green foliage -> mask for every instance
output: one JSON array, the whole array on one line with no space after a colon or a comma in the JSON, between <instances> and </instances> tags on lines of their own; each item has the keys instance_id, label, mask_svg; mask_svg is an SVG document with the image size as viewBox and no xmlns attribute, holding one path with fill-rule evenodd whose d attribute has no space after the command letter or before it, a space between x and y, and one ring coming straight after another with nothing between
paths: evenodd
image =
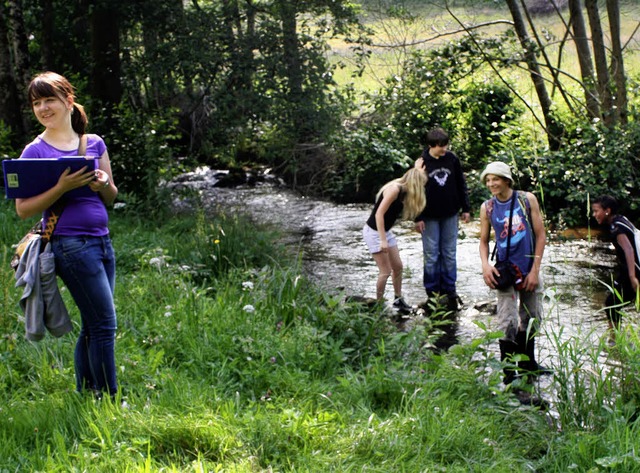
<instances>
[{"instance_id":1,"label":"green foliage","mask_svg":"<svg viewBox=\"0 0 640 473\"><path fill-rule=\"evenodd\" d=\"M529 152L522 148L510 154L512 162L519 171L527 189L539 191L545 208L553 222L561 226L586 226L590 212L588 205L589 199L602 194L608 194L617 198L623 205L622 212L634 220L640 219L640 195L637 191L639 184L636 170L640 153L640 127L635 119L624 127L608 129L599 123L587 124L576 124L568 131L563 148L558 152L553 153L533 149Z\"/></svg>"},{"instance_id":2,"label":"green foliage","mask_svg":"<svg viewBox=\"0 0 640 473\"><path fill-rule=\"evenodd\" d=\"M91 57L91 48L87 47L90 42L90 26L86 8L77 3L54 0L50 3L51 10L45 11L45 3L35 2L23 5L24 18L26 31L32 34L29 43L30 64L34 67L33 74L49 69L68 76L71 72L87 77L90 71ZM53 30L43 29L43 18L52 15L51 19L54 26ZM53 63L45 64L44 49L51 55L48 59ZM119 2L121 7L126 7L127 2Z\"/></svg>"},{"instance_id":3,"label":"green foliage","mask_svg":"<svg viewBox=\"0 0 640 473\"><path fill-rule=\"evenodd\" d=\"M391 77L386 81L385 88L371 98L373 110L372 120L364 122L365 126L377 127L383 139L403 150L416 159L426 145L426 133L435 126L442 126L448 129L452 94L455 94L454 84L458 77L454 76L447 60L450 56L433 52L415 52L409 56L400 76Z\"/></svg>"},{"instance_id":4,"label":"green foliage","mask_svg":"<svg viewBox=\"0 0 640 473\"><path fill-rule=\"evenodd\" d=\"M410 158L376 133L377 129L369 131L355 131L335 137L333 145L337 151L326 180L324 193L339 201L350 202L372 202L379 188L388 181L403 174L412 162Z\"/></svg>"},{"instance_id":5,"label":"green foliage","mask_svg":"<svg viewBox=\"0 0 640 473\"><path fill-rule=\"evenodd\" d=\"M0 120L0 159L13 159L19 157L19 152L14 149L12 145L12 132L11 128L7 126L4 122Z\"/></svg>"},{"instance_id":6,"label":"green foliage","mask_svg":"<svg viewBox=\"0 0 640 473\"><path fill-rule=\"evenodd\" d=\"M507 131L521 115L522 109L515 103L512 92L502 83L483 82L479 83L472 82L465 86L463 92L459 98L459 111L456 115L456 151L465 158L464 165L466 169L482 169L487 162L488 157L500 149L504 148L508 142L504 138Z\"/></svg>"},{"instance_id":7,"label":"green foliage","mask_svg":"<svg viewBox=\"0 0 640 473\"><path fill-rule=\"evenodd\" d=\"M175 118L170 110L154 113L150 110L138 109L121 104L111 116L99 116L94 119L93 130L109 130L102 135L110 154L111 165L115 181L120 193L118 200L129 204L129 209L144 212L154 211L160 213L165 210L168 196L161 185L186 169L186 162L175 157L171 144L177 137ZM109 127L104 123L108 119Z\"/></svg>"},{"instance_id":8,"label":"green foliage","mask_svg":"<svg viewBox=\"0 0 640 473\"><path fill-rule=\"evenodd\" d=\"M310 147L318 147L340 128L345 112L345 97L336 89L333 77L335 66L327 60L328 41L337 37L350 41L362 41L356 3L318 0L293 4L279 1L262 3L259 8L245 3L158 1L126 2L116 1L91 6L54 0L51 4L28 3L24 5L25 30L35 32L29 44L30 60L37 72L44 68L51 68L66 75L78 88L80 102L89 105L93 130L108 139L108 145L114 156L116 179L121 186L122 195L131 206L140 207L151 201L150 208L159 207L156 196L157 182L172 171L170 164L172 156L190 156L208 165L254 165L259 162L275 167L289 182L305 184L313 180L315 172L306 172L316 155L305 151ZM121 40L117 54L119 72L102 77L109 85L96 90L100 83L93 68L108 52L88 48L96 28L96 13L111 12ZM107 97L112 88L123 91L120 104L98 103L102 91Z\"/></svg>"},{"instance_id":9,"label":"green foliage","mask_svg":"<svg viewBox=\"0 0 640 473\"><path fill-rule=\"evenodd\" d=\"M384 24L412 28L431 19L439 23L451 12L465 24L504 17L505 7L494 0L433 2L406 0L260 2L259 8L247 2L112 1L90 7L108 6L120 31L120 77L106 76L107 82L123 90L122 102L113 110L103 110L95 95L95 64L106 52L90 49L93 22L88 3L55 1L26 3L22 6L32 74L48 67L64 74L77 86L80 102L89 106L92 130L104 136L111 152L121 201L139 212L164 208L160 183L188 164L177 156L213 166L250 166L264 163L298 189L347 201L370 201L381 184L398 175L423 151L425 132L439 125L451 132L452 146L470 177L490 159L504 159L523 171L523 182L545 193L548 214L564 224L579 224L586 195L606 190L629 203L631 212L636 212L635 176L615 173L612 166L590 161L601 156L580 145L585 142L595 151L605 141L605 152L626 156L637 151L634 118L628 131L605 131L598 125L579 123L556 110L559 122L569 121L565 147L555 155L538 146L540 130L523 121L516 129L513 122L521 113L506 85L496 80L496 71L517 90L522 91L520 73L514 71L522 65L523 50L512 29L500 24L448 37L445 45L430 50L432 42L422 43L406 56L396 73L375 94L356 96L352 84L343 89L334 82L339 67L349 67L357 81L365 60L376 57L380 49L370 49L374 31L384 31ZM637 81L628 77L630 118L637 117ZM9 144L9 132L0 127L0 154L16 154ZM474 203L482 199L484 190L471 181ZM544 32L551 38L558 35L555 22ZM569 171L564 176L563 159L570 158ZM623 166L637 164L625 156ZM486 66L489 59L497 69ZM389 30L381 36L396 35Z\"/></svg>"}]
</instances>

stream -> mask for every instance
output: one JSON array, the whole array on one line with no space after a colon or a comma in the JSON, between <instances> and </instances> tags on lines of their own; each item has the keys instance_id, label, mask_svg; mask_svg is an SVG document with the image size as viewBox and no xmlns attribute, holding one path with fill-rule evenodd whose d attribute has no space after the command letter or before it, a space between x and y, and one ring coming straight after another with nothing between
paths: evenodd
<instances>
[{"instance_id":1,"label":"stream","mask_svg":"<svg viewBox=\"0 0 640 473\"><path fill-rule=\"evenodd\" d=\"M344 205L303 197L277 184L276 180L232 187L216 187L221 173L202 168L171 183L174 188L188 187L197 191L202 205L209 212L245 212L256 222L275 224L284 233L287 245L299 245L302 252L304 270L310 279L331 293L343 293L348 296L374 298L377 268L362 239L362 228L374 205L350 204ZM559 366L554 360L555 345L573 338L596 344L605 335L606 323L602 309L607 291L600 281L608 279L615 260L612 247L605 243L581 239L565 240L549 237L545 251L542 273L545 289L542 321L536 347L538 362L548 367ZM458 313L455 335L458 342L465 343L483 335L478 323L492 327L496 294L483 283L479 254L479 230L478 209L473 210L474 219L467 224L460 223L457 252L458 274L457 291L464 304ZM412 222L402 222L394 227L404 267L403 292L408 304L417 305L427 300L422 284L423 261L420 235L414 231ZM190 205L189 201L175 197L174 204L176 209ZM387 301L394 297L390 279L387 286ZM496 342L490 349L498 353Z\"/></svg>"}]
</instances>

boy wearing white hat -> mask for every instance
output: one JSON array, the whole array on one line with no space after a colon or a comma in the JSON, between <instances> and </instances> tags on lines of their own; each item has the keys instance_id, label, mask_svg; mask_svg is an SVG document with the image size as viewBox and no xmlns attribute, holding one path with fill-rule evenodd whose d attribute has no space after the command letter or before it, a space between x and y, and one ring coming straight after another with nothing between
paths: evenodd
<instances>
[{"instance_id":1,"label":"boy wearing white hat","mask_svg":"<svg viewBox=\"0 0 640 473\"><path fill-rule=\"evenodd\" d=\"M542 373L535 359L535 341L536 321L540 319L543 286L540 277L540 267L546 243L546 235L543 220L538 201L532 193L514 190L511 170L507 164L495 161L488 164L480 177L493 196L483 203L480 210L480 254L484 281L490 288L495 289L499 272L489 261L489 244L491 228L495 231L498 262L507 260L518 268L522 276L521 283L497 290L497 318L499 327L504 333L504 338L499 340L502 361L507 360L517 354L526 355L526 359L518 362L517 367L505 367L504 383L509 384L524 374L534 375Z\"/></svg>"}]
</instances>

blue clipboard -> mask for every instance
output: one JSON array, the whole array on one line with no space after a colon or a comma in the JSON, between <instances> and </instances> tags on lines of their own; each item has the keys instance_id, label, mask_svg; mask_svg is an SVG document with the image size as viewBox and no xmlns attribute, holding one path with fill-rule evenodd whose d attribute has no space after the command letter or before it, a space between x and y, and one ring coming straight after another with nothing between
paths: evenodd
<instances>
[{"instance_id":1,"label":"blue clipboard","mask_svg":"<svg viewBox=\"0 0 640 473\"><path fill-rule=\"evenodd\" d=\"M70 168L72 173L77 171L86 166L88 172L98 168L98 157L68 156L70 157L31 159L27 158L3 160L2 163L4 178L5 194L8 199L25 198L38 195L54 186L65 169ZM71 197L78 197L96 195L87 185L68 192L64 195Z\"/></svg>"}]
</instances>

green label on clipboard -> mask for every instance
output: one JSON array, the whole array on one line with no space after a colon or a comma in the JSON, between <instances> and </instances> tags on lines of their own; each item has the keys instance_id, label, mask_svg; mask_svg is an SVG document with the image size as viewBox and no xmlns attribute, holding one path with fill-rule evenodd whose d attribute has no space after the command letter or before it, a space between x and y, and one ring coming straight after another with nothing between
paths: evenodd
<instances>
[{"instance_id":1,"label":"green label on clipboard","mask_svg":"<svg viewBox=\"0 0 640 473\"><path fill-rule=\"evenodd\" d=\"M7 186L10 188L18 188L19 186L18 174L14 173L11 173L6 175L7 182Z\"/></svg>"}]
</instances>

